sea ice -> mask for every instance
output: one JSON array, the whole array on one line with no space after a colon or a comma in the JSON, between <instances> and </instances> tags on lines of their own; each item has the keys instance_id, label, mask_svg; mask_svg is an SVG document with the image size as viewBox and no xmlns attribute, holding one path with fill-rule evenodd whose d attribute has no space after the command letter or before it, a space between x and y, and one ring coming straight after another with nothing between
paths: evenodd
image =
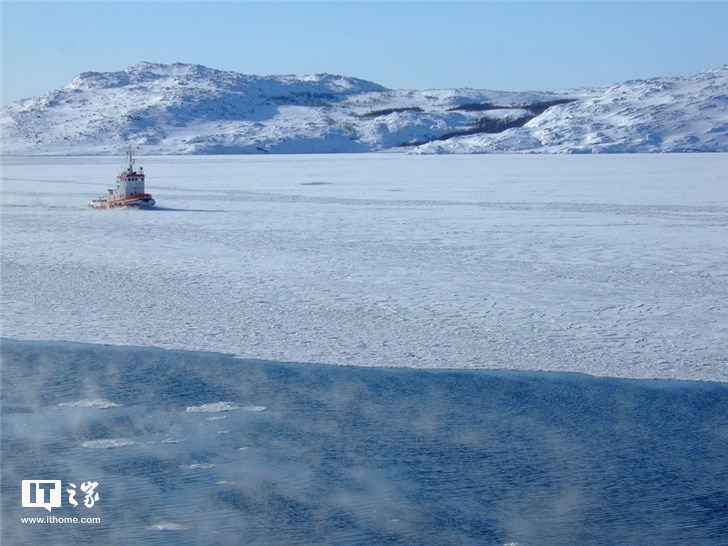
<instances>
[{"instance_id":1,"label":"sea ice","mask_svg":"<svg viewBox=\"0 0 728 546\"><path fill-rule=\"evenodd\" d=\"M728 203L728 154L545 156L408 156L397 154L354 155L139 157L158 211L90 211L85 204L112 181L120 162L110 158L27 157L2 159L2 318L5 337L216 351L247 358L346 365L575 371L610 377L728 380Z\"/></svg>"},{"instance_id":2,"label":"sea ice","mask_svg":"<svg viewBox=\"0 0 728 546\"><path fill-rule=\"evenodd\" d=\"M57 405L58 409L67 408L79 408L102 409L108 409L121 407L121 405L104 399L82 399L74 402L62 402Z\"/></svg>"},{"instance_id":3,"label":"sea ice","mask_svg":"<svg viewBox=\"0 0 728 546\"><path fill-rule=\"evenodd\" d=\"M95 449L109 449L127 447L133 447L141 445L140 443L126 438L119 439L106 439L90 440L83 443L81 447Z\"/></svg>"},{"instance_id":4,"label":"sea ice","mask_svg":"<svg viewBox=\"0 0 728 546\"><path fill-rule=\"evenodd\" d=\"M241 410L240 407L228 402L218 402L216 403L203 404L198 406L190 406L185 410L189 413L212 413Z\"/></svg>"}]
</instances>

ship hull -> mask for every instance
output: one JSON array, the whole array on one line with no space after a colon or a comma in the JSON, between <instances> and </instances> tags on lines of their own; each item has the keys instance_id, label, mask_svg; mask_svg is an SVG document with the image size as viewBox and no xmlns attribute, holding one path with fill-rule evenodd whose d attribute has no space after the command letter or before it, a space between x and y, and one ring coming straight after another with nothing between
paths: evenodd
<instances>
[{"instance_id":1,"label":"ship hull","mask_svg":"<svg viewBox=\"0 0 728 546\"><path fill-rule=\"evenodd\" d=\"M124 208L139 208L143 209L152 208L156 202L150 194L140 194L118 199L108 198L102 198L94 200L88 205L93 208L101 209Z\"/></svg>"}]
</instances>

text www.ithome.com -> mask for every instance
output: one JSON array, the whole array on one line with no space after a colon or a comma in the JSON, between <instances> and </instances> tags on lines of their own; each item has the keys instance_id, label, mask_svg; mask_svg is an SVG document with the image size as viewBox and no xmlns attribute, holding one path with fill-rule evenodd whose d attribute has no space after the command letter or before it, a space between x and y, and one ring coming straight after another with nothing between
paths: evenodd
<instances>
[{"instance_id":1,"label":"text www.ithome.com","mask_svg":"<svg viewBox=\"0 0 728 546\"><path fill-rule=\"evenodd\" d=\"M51 515L40 517L21 517L20 520L22 524L101 524L101 517L59 517Z\"/></svg>"}]
</instances>

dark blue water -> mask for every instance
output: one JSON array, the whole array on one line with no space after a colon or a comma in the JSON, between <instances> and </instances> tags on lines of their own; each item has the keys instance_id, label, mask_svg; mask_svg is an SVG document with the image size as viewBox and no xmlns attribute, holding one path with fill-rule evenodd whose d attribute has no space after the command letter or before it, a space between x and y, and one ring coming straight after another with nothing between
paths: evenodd
<instances>
[{"instance_id":1,"label":"dark blue water","mask_svg":"<svg viewBox=\"0 0 728 546\"><path fill-rule=\"evenodd\" d=\"M216 354L3 340L2 349L2 544L547 544L728 544L728 384L606 379L574 374L360 368L247 361ZM43 508L21 508L22 479L58 479L67 482L97 481L100 499L91 509L64 504L51 512L56 516L98 516L101 524L22 524L20 517L49 515Z\"/></svg>"}]
</instances>

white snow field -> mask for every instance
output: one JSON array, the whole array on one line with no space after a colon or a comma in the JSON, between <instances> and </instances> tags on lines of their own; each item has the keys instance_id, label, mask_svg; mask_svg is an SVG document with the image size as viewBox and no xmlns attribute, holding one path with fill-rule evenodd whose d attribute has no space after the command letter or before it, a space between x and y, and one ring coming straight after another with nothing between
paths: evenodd
<instances>
[{"instance_id":1,"label":"white snow field","mask_svg":"<svg viewBox=\"0 0 728 546\"><path fill-rule=\"evenodd\" d=\"M111 186L122 159L83 157L6 157L2 159L2 336L20 340L56 340L223 352L245 358L360 366L575 371L601 376L728 381L728 154L541 156L412 156L397 154L325 155L140 157L157 210L95 211L85 204Z\"/></svg>"}]
</instances>

